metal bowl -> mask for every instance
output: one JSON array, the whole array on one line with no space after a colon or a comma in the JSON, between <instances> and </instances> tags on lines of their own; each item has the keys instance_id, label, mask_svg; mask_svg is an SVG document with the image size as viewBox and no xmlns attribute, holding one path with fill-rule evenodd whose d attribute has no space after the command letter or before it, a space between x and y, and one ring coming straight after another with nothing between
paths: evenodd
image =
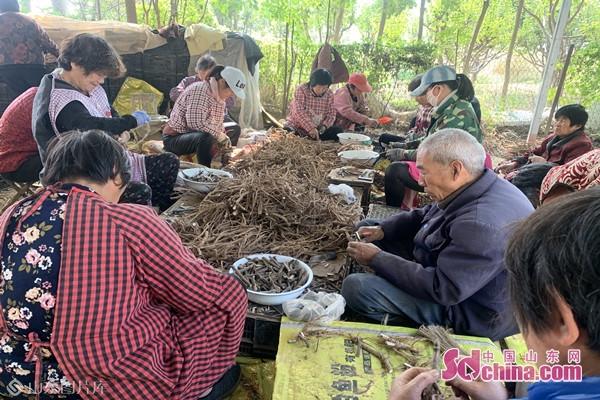
<instances>
[{"instance_id":1,"label":"metal bowl","mask_svg":"<svg viewBox=\"0 0 600 400\"><path fill-rule=\"evenodd\" d=\"M233 274L233 269L236 268L236 269L245 264L250 260L268 258L275 258L276 261L281 262L290 262L288 261L296 260L303 269L305 269L308 275L306 283L300 287L290 291L279 293L270 293L255 291L247 289L248 297L249 300L258 304L265 305L279 305L284 303L284 302L298 298L312 282L313 278L313 273L310 267L305 263L292 257L274 254L253 254L236 261L230 269L228 273Z\"/></svg>"}]
</instances>

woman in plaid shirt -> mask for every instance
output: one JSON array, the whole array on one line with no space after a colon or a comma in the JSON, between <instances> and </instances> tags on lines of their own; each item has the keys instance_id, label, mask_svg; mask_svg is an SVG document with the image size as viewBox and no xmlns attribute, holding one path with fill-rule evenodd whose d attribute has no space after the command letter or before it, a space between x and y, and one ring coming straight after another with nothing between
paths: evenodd
<instances>
[{"instance_id":1,"label":"woman in plaid shirt","mask_svg":"<svg viewBox=\"0 0 600 400\"><path fill-rule=\"evenodd\" d=\"M309 82L301 85L296 90L295 95L290 105L287 120L285 125L285 129L304 137L308 137L315 140L338 140L337 134L343 132L343 129L334 125L336 115L333 92L329 88L332 83L332 77L329 71L325 69L317 69L311 73Z\"/></svg>"},{"instance_id":2,"label":"woman in plaid shirt","mask_svg":"<svg viewBox=\"0 0 600 400\"><path fill-rule=\"evenodd\" d=\"M2 268L0 283L0 397L7 393L14 399L30 399L33 393L46 400L61 395L71 399L221 399L236 386L241 370L233 364L242 337L247 305L246 291L234 278L219 272L185 248L176 233L150 207L117 203L131 175L125 150L107 134L96 130L65 134L50 145L43 182L45 189L9 208L0 218L0 253Z\"/></svg>"},{"instance_id":3,"label":"woman in plaid shirt","mask_svg":"<svg viewBox=\"0 0 600 400\"><path fill-rule=\"evenodd\" d=\"M195 154L199 163L210 167L212 159L217 153L221 153L223 164L227 163L231 150L231 141L224 130L223 121L226 108L226 100L235 95L241 99L245 99L246 78L238 68L219 66L213 68L207 80L191 84L177 99L172 110L169 121L163 130L164 149L178 155L184 155Z\"/></svg>"}]
</instances>

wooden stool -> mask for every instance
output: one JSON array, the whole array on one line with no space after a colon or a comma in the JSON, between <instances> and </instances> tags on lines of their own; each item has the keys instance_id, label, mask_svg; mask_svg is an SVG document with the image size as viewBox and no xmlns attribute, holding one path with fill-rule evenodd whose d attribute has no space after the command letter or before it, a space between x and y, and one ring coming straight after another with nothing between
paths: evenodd
<instances>
[{"instance_id":1,"label":"wooden stool","mask_svg":"<svg viewBox=\"0 0 600 400\"><path fill-rule=\"evenodd\" d=\"M371 188L374 180L374 171L369 169L362 169L350 166L343 167L334 169L329 173L328 178L329 182L335 184L346 184L362 194L361 199L361 205L366 213L369 205Z\"/></svg>"}]
</instances>

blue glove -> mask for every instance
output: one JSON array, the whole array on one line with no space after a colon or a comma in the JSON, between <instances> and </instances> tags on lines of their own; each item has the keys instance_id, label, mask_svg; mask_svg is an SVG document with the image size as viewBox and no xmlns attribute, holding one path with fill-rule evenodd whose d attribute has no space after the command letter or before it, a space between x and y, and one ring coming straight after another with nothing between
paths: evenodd
<instances>
[{"instance_id":1,"label":"blue glove","mask_svg":"<svg viewBox=\"0 0 600 400\"><path fill-rule=\"evenodd\" d=\"M149 123L150 121L150 117L145 111L139 110L134 112L131 115L135 118L137 122L137 126L143 125Z\"/></svg>"}]
</instances>

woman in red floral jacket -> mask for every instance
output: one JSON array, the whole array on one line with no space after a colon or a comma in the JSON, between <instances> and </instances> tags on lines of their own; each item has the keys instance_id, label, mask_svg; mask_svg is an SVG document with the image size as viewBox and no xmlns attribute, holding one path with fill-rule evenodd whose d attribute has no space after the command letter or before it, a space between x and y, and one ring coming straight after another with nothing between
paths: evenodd
<instances>
[{"instance_id":1,"label":"woman in red floral jacket","mask_svg":"<svg viewBox=\"0 0 600 400\"><path fill-rule=\"evenodd\" d=\"M578 104L572 104L561 107L557 110L554 116L555 120L554 128L554 132L543 140L539 146L514 159L499 166L496 171L507 174L529 163L538 163L549 162L561 165L565 164L593 149L593 145L589 136L585 133L584 129L588 119L588 114L584 107Z\"/></svg>"}]
</instances>

